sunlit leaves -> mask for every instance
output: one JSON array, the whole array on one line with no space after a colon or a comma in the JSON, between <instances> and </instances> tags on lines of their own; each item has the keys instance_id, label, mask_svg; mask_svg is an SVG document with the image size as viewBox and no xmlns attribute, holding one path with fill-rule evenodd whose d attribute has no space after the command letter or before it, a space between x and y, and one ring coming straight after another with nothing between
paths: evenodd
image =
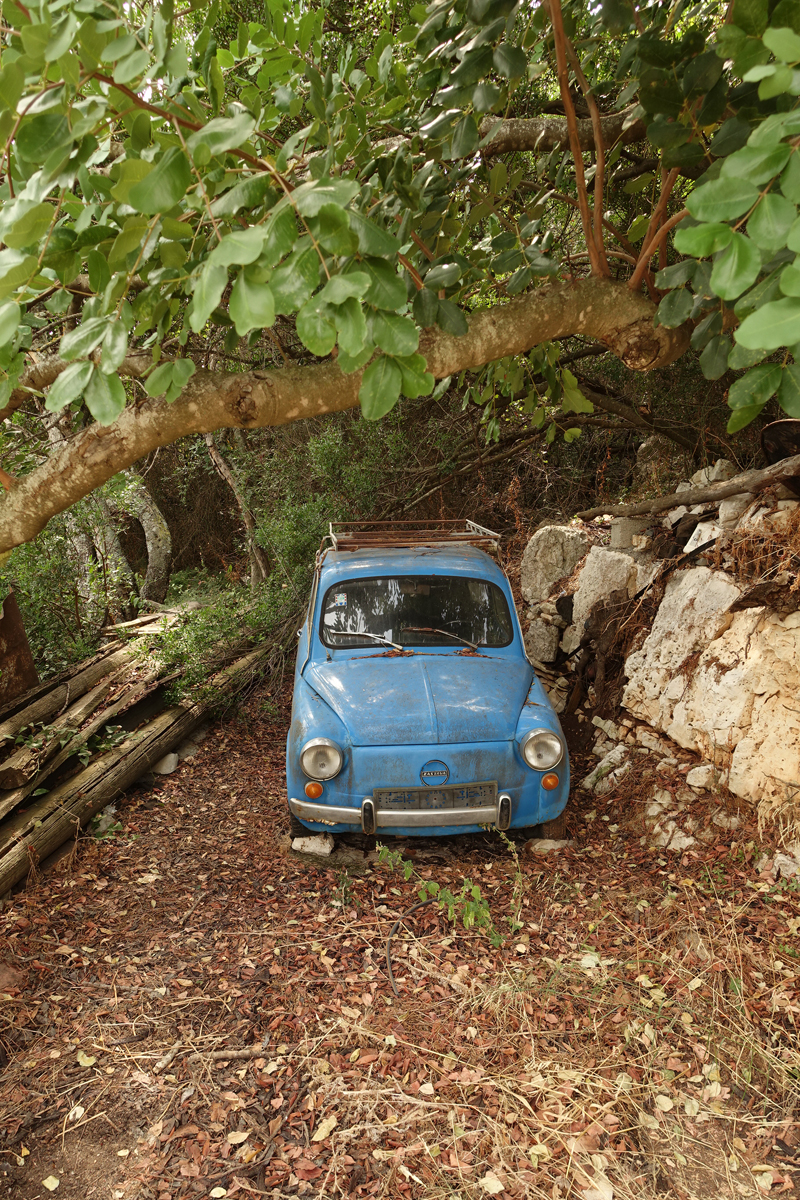
<instances>
[{"instance_id":1,"label":"sunlit leaves","mask_svg":"<svg viewBox=\"0 0 800 1200\"><path fill-rule=\"evenodd\" d=\"M101 371L93 371L84 390L84 399L89 411L96 421L102 425L110 425L115 421L125 406L126 399L124 387L118 375L106 374Z\"/></svg>"},{"instance_id":2,"label":"sunlit leaves","mask_svg":"<svg viewBox=\"0 0 800 1200\"><path fill-rule=\"evenodd\" d=\"M693 217L702 222L722 222L734 219L747 212L759 198L758 187L744 179L718 179L704 184L691 193L686 202L686 206Z\"/></svg>"},{"instance_id":3,"label":"sunlit leaves","mask_svg":"<svg viewBox=\"0 0 800 1200\"><path fill-rule=\"evenodd\" d=\"M189 359L179 359L172 362L163 363L155 368L148 376L145 382L145 388L148 394L153 397L163 396L167 403L172 403L178 397L190 378L194 375L196 368L195 364Z\"/></svg>"},{"instance_id":4,"label":"sunlit leaves","mask_svg":"<svg viewBox=\"0 0 800 1200\"><path fill-rule=\"evenodd\" d=\"M267 328L273 324L275 319L275 302L272 290L269 284L263 277L263 273L256 268L251 270L246 268L239 273L232 289L229 304L229 314L234 323L238 335L243 337L253 329Z\"/></svg>"},{"instance_id":5,"label":"sunlit leaves","mask_svg":"<svg viewBox=\"0 0 800 1200\"><path fill-rule=\"evenodd\" d=\"M191 167L185 154L180 148L172 147L166 152L146 178L131 187L127 201L132 207L145 214L153 214L169 210L181 200L192 181Z\"/></svg>"},{"instance_id":6,"label":"sunlit leaves","mask_svg":"<svg viewBox=\"0 0 800 1200\"><path fill-rule=\"evenodd\" d=\"M745 347L751 349L773 350L783 346L793 345L800 340L800 298L789 297L776 301L765 303L743 321L735 333L736 341Z\"/></svg>"},{"instance_id":7,"label":"sunlit leaves","mask_svg":"<svg viewBox=\"0 0 800 1200\"><path fill-rule=\"evenodd\" d=\"M383 355L368 365L364 372L359 392L362 415L369 420L377 420L390 411L398 401L403 381L403 375L400 367L391 357Z\"/></svg>"},{"instance_id":8,"label":"sunlit leaves","mask_svg":"<svg viewBox=\"0 0 800 1200\"><path fill-rule=\"evenodd\" d=\"M761 269L761 256L757 247L752 240L740 233L733 233L729 246L715 259L711 275L711 285L715 293L724 299L735 299L755 282Z\"/></svg>"},{"instance_id":9,"label":"sunlit leaves","mask_svg":"<svg viewBox=\"0 0 800 1200\"><path fill-rule=\"evenodd\" d=\"M45 405L48 411L57 412L82 395L94 370L93 363L86 361L71 364L64 369L49 388Z\"/></svg>"}]
</instances>

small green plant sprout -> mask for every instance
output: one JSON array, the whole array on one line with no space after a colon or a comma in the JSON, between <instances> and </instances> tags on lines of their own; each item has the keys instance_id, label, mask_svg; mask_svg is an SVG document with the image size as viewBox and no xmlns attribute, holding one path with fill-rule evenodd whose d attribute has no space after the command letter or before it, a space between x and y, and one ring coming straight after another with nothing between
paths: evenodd
<instances>
[{"instance_id":1,"label":"small green plant sprout","mask_svg":"<svg viewBox=\"0 0 800 1200\"><path fill-rule=\"evenodd\" d=\"M514 883L511 900L511 911L507 917L512 936L521 930L524 926L521 916L523 893L525 889L525 883L522 872L517 847L504 831L495 828L495 830L513 857L515 866Z\"/></svg>"},{"instance_id":2,"label":"small green plant sprout","mask_svg":"<svg viewBox=\"0 0 800 1200\"><path fill-rule=\"evenodd\" d=\"M125 730L121 726L115 725L106 725L104 731L96 734L80 747L77 753L79 758L83 765L87 764L94 754L107 752L119 746L125 739L127 735Z\"/></svg>"},{"instance_id":3,"label":"small green plant sprout","mask_svg":"<svg viewBox=\"0 0 800 1200\"><path fill-rule=\"evenodd\" d=\"M98 840L107 840L113 838L123 831L122 823L116 817L117 810L113 805L109 806L93 817L90 823L92 835Z\"/></svg>"},{"instance_id":4,"label":"small green plant sprout","mask_svg":"<svg viewBox=\"0 0 800 1200\"><path fill-rule=\"evenodd\" d=\"M435 880L423 880L419 889L420 900L435 901L439 909L452 924L461 923L465 929L485 930L493 946L498 948L502 943L502 938L494 926L489 905L478 886L466 877L457 893L442 887ZM409 881L416 872L412 861L404 859L400 851L392 851L382 844L379 848L379 863L387 865L391 871L402 869L405 881Z\"/></svg>"}]
</instances>

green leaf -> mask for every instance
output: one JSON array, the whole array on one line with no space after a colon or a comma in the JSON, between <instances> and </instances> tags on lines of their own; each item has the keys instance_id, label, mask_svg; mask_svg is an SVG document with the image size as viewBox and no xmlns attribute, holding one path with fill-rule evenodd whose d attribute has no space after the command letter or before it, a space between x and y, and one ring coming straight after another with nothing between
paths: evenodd
<instances>
[{"instance_id":1,"label":"green leaf","mask_svg":"<svg viewBox=\"0 0 800 1200\"><path fill-rule=\"evenodd\" d=\"M331 254L345 256L353 254L358 249L358 238L355 232L351 230L347 211L338 205L327 203L320 207L317 217L308 219L313 221L312 231L318 242Z\"/></svg>"},{"instance_id":2,"label":"green leaf","mask_svg":"<svg viewBox=\"0 0 800 1200\"><path fill-rule=\"evenodd\" d=\"M751 423L761 412L764 406L760 404L739 408L733 411L726 428L728 433L734 433L739 431Z\"/></svg>"},{"instance_id":3,"label":"green leaf","mask_svg":"<svg viewBox=\"0 0 800 1200\"><path fill-rule=\"evenodd\" d=\"M122 204L129 204L129 196L134 187L154 171L154 165L138 158L128 158L123 160L113 168L117 172L115 185L111 189L111 197Z\"/></svg>"},{"instance_id":4,"label":"green leaf","mask_svg":"<svg viewBox=\"0 0 800 1200\"><path fill-rule=\"evenodd\" d=\"M333 305L338 305L342 304L351 297L359 299L365 295L371 285L371 277L365 273L355 270L345 275L335 275L329 279L319 293L320 299Z\"/></svg>"},{"instance_id":5,"label":"green leaf","mask_svg":"<svg viewBox=\"0 0 800 1200\"><path fill-rule=\"evenodd\" d=\"M792 202L800 204L800 155L795 149L781 177L780 184L783 195Z\"/></svg>"},{"instance_id":6,"label":"green leaf","mask_svg":"<svg viewBox=\"0 0 800 1200\"><path fill-rule=\"evenodd\" d=\"M350 210L349 215L351 228L356 234L358 238L358 249L361 254L387 258L393 256L400 248L400 243L395 237L355 210Z\"/></svg>"},{"instance_id":7,"label":"green leaf","mask_svg":"<svg viewBox=\"0 0 800 1200\"><path fill-rule=\"evenodd\" d=\"M352 296L332 308L333 318L337 330L339 349L350 359L357 359L364 350L367 337L367 321L362 307L357 298ZM371 344L367 350L368 358L372 355L374 348ZM319 294L321 298L325 289Z\"/></svg>"},{"instance_id":8,"label":"green leaf","mask_svg":"<svg viewBox=\"0 0 800 1200\"><path fill-rule=\"evenodd\" d=\"M456 126L451 139L450 154L452 159L471 157L477 149L480 138L479 131L474 118L471 114L462 118Z\"/></svg>"},{"instance_id":9,"label":"green leaf","mask_svg":"<svg viewBox=\"0 0 800 1200\"><path fill-rule=\"evenodd\" d=\"M800 253L800 218L797 218L793 223L787 236L787 245L789 249L796 253Z\"/></svg>"},{"instance_id":10,"label":"green leaf","mask_svg":"<svg viewBox=\"0 0 800 1200\"><path fill-rule=\"evenodd\" d=\"M187 146L193 157L198 149L203 148L213 157L227 150L239 147L249 138L255 127L255 120L250 114L241 112L230 118L214 118L188 138Z\"/></svg>"},{"instance_id":11,"label":"green leaf","mask_svg":"<svg viewBox=\"0 0 800 1200\"><path fill-rule=\"evenodd\" d=\"M270 284L259 279L260 273L257 268L240 271L232 290L228 308L229 314L234 323L238 336L244 336L253 329L263 329L271 326L275 319L275 303L272 289Z\"/></svg>"},{"instance_id":12,"label":"green leaf","mask_svg":"<svg viewBox=\"0 0 800 1200\"><path fill-rule=\"evenodd\" d=\"M124 359L128 349L128 332L122 321L116 320L111 323L107 329L103 339L101 353L100 370L107 374L117 371Z\"/></svg>"},{"instance_id":13,"label":"green leaf","mask_svg":"<svg viewBox=\"0 0 800 1200\"><path fill-rule=\"evenodd\" d=\"M366 420L378 420L392 409L398 401L403 381L402 369L390 356L380 356L367 366L364 372L359 392L362 414Z\"/></svg>"},{"instance_id":14,"label":"green leaf","mask_svg":"<svg viewBox=\"0 0 800 1200\"><path fill-rule=\"evenodd\" d=\"M268 174L264 174L246 178L228 190L217 196L211 203L211 212L216 217L233 216L243 208L251 211L255 210L272 190Z\"/></svg>"},{"instance_id":15,"label":"green leaf","mask_svg":"<svg viewBox=\"0 0 800 1200\"><path fill-rule=\"evenodd\" d=\"M53 412L61 411L65 406L83 394L94 370L93 364L87 360L70 364L57 378L49 389L45 405L46 410Z\"/></svg>"},{"instance_id":16,"label":"green leaf","mask_svg":"<svg viewBox=\"0 0 800 1200\"><path fill-rule=\"evenodd\" d=\"M677 228L674 239L674 244L679 253L692 255L696 257L703 257L713 254L729 245L733 237L733 230L729 225L717 222L686 227L682 224Z\"/></svg>"},{"instance_id":17,"label":"green leaf","mask_svg":"<svg viewBox=\"0 0 800 1200\"><path fill-rule=\"evenodd\" d=\"M55 151L67 148L72 145L73 140L67 119L60 112L52 113L47 112L23 119L17 132L14 143L16 150L20 157L30 162L43 163Z\"/></svg>"},{"instance_id":18,"label":"green leaf","mask_svg":"<svg viewBox=\"0 0 800 1200\"><path fill-rule=\"evenodd\" d=\"M336 331L330 307L315 296L303 305L297 313L296 324L297 333L304 345L314 354L319 357L325 357L330 354L336 342Z\"/></svg>"},{"instance_id":19,"label":"green leaf","mask_svg":"<svg viewBox=\"0 0 800 1200\"><path fill-rule=\"evenodd\" d=\"M796 419L800 418L800 366L796 364L790 364L783 367L781 383L778 392L778 401L781 407L788 416Z\"/></svg>"},{"instance_id":20,"label":"green leaf","mask_svg":"<svg viewBox=\"0 0 800 1200\"><path fill-rule=\"evenodd\" d=\"M267 266L273 266L286 256L295 244L298 236L296 220L293 211L289 208L285 208L270 218L265 224L266 235L260 260Z\"/></svg>"},{"instance_id":21,"label":"green leaf","mask_svg":"<svg viewBox=\"0 0 800 1200\"><path fill-rule=\"evenodd\" d=\"M419 341L419 332L413 321L406 317L378 310L371 313L368 320L368 332L371 339L385 353L400 356L412 355L416 352Z\"/></svg>"},{"instance_id":22,"label":"green leaf","mask_svg":"<svg viewBox=\"0 0 800 1200\"><path fill-rule=\"evenodd\" d=\"M424 287L418 291L414 297L412 309L414 318L418 325L423 328L429 328L436 323L438 313L439 301L434 291Z\"/></svg>"},{"instance_id":23,"label":"green leaf","mask_svg":"<svg viewBox=\"0 0 800 1200\"><path fill-rule=\"evenodd\" d=\"M344 374L350 374L364 367L374 353L374 347L366 345L355 355L351 355L347 353L340 347L340 351L337 359L337 363Z\"/></svg>"},{"instance_id":24,"label":"green leaf","mask_svg":"<svg viewBox=\"0 0 800 1200\"><path fill-rule=\"evenodd\" d=\"M735 342L728 356L728 370L744 370L753 366L766 356L768 352L762 349L751 350Z\"/></svg>"},{"instance_id":25,"label":"green leaf","mask_svg":"<svg viewBox=\"0 0 800 1200\"><path fill-rule=\"evenodd\" d=\"M769 100L790 90L793 82L793 69L780 63L775 67L774 72L769 76L762 79L759 85L758 94L760 100ZM747 79L753 72L748 72Z\"/></svg>"},{"instance_id":26,"label":"green leaf","mask_svg":"<svg viewBox=\"0 0 800 1200\"><path fill-rule=\"evenodd\" d=\"M755 283L761 269L761 255L757 246L747 237L740 233L733 233L731 244L715 259L711 275L711 286L716 294L726 300L734 300Z\"/></svg>"},{"instance_id":27,"label":"green leaf","mask_svg":"<svg viewBox=\"0 0 800 1200\"><path fill-rule=\"evenodd\" d=\"M525 75L527 68L527 59L523 51L517 47L504 42L496 47L493 54L493 64L496 71L502 76L508 79L519 79Z\"/></svg>"},{"instance_id":28,"label":"green leaf","mask_svg":"<svg viewBox=\"0 0 800 1200\"><path fill-rule=\"evenodd\" d=\"M691 336L690 343L693 349L700 350L704 348L711 338L721 333L723 326L723 319L722 314L718 309L713 311L696 325Z\"/></svg>"},{"instance_id":29,"label":"green leaf","mask_svg":"<svg viewBox=\"0 0 800 1200\"><path fill-rule=\"evenodd\" d=\"M564 412L589 413L594 412L594 405L581 391L576 378L567 368L562 368L560 375L560 379L562 387L562 397L561 402Z\"/></svg>"},{"instance_id":30,"label":"green leaf","mask_svg":"<svg viewBox=\"0 0 800 1200\"><path fill-rule=\"evenodd\" d=\"M800 297L800 268L795 265L789 265L781 272L780 279L780 288L783 294L789 296Z\"/></svg>"},{"instance_id":31,"label":"green leaf","mask_svg":"<svg viewBox=\"0 0 800 1200\"><path fill-rule=\"evenodd\" d=\"M658 310L658 318L660 323L669 328L674 328L680 326L687 320L691 313L694 301L692 293L683 288L669 292L662 298Z\"/></svg>"},{"instance_id":32,"label":"green leaf","mask_svg":"<svg viewBox=\"0 0 800 1200\"><path fill-rule=\"evenodd\" d=\"M105 374L101 371L94 371L88 381L84 391L84 399L88 409L97 422L106 426L112 424L124 409L126 401L124 388L118 376Z\"/></svg>"},{"instance_id":33,"label":"green leaf","mask_svg":"<svg viewBox=\"0 0 800 1200\"><path fill-rule=\"evenodd\" d=\"M106 256L96 249L91 249L88 254L87 263L90 285L93 291L98 294L103 292L110 281L111 275Z\"/></svg>"},{"instance_id":34,"label":"green leaf","mask_svg":"<svg viewBox=\"0 0 800 1200\"><path fill-rule=\"evenodd\" d=\"M289 314L300 308L318 285L320 264L318 254L307 238L303 238L296 245L292 253L281 266L276 269L270 279L270 284L274 297L276 315Z\"/></svg>"},{"instance_id":35,"label":"green leaf","mask_svg":"<svg viewBox=\"0 0 800 1200\"><path fill-rule=\"evenodd\" d=\"M12 224L11 230L2 236L7 246L18 249L37 243L50 227L57 212L51 203L39 203L30 208Z\"/></svg>"},{"instance_id":36,"label":"green leaf","mask_svg":"<svg viewBox=\"0 0 800 1200\"><path fill-rule=\"evenodd\" d=\"M720 179L703 184L694 190L687 199L686 205L692 216L699 221L718 222L732 220L740 216L753 206L759 198L758 188L746 180L728 179Z\"/></svg>"},{"instance_id":37,"label":"green leaf","mask_svg":"<svg viewBox=\"0 0 800 1200\"><path fill-rule=\"evenodd\" d=\"M791 150L788 144L780 143L776 145L758 146L748 144L725 159L720 174L720 178L747 180L754 184L764 183L782 171L789 159Z\"/></svg>"},{"instance_id":38,"label":"green leaf","mask_svg":"<svg viewBox=\"0 0 800 1200\"><path fill-rule=\"evenodd\" d=\"M164 394L169 388L172 382L174 365L176 365L172 362L167 362L159 365L149 374L144 382L145 389L148 395L155 398Z\"/></svg>"},{"instance_id":39,"label":"green leaf","mask_svg":"<svg viewBox=\"0 0 800 1200\"><path fill-rule=\"evenodd\" d=\"M767 0L734 0L732 16L732 22L748 35L755 37L761 37L766 29L768 21L768 5Z\"/></svg>"},{"instance_id":40,"label":"green leaf","mask_svg":"<svg viewBox=\"0 0 800 1200\"><path fill-rule=\"evenodd\" d=\"M208 260L195 285L188 320L191 329L196 333L200 333L214 309L218 306L228 279L227 269Z\"/></svg>"},{"instance_id":41,"label":"green leaf","mask_svg":"<svg viewBox=\"0 0 800 1200\"><path fill-rule=\"evenodd\" d=\"M764 196L747 222L747 232L756 244L768 252L773 252L786 244L788 234L797 216L796 206L781 195L770 193Z\"/></svg>"},{"instance_id":42,"label":"green leaf","mask_svg":"<svg viewBox=\"0 0 800 1200\"><path fill-rule=\"evenodd\" d=\"M450 301L445 299L439 299L437 309L437 323L444 332L457 337L465 336L470 329L465 315L460 308Z\"/></svg>"},{"instance_id":43,"label":"green leaf","mask_svg":"<svg viewBox=\"0 0 800 1200\"><path fill-rule=\"evenodd\" d=\"M60 357L67 362L80 358L85 357L98 346L104 335L109 323L109 317L97 317L83 320L75 329L68 332L61 340L59 351Z\"/></svg>"},{"instance_id":44,"label":"green leaf","mask_svg":"<svg viewBox=\"0 0 800 1200\"><path fill-rule=\"evenodd\" d=\"M795 63L800 61L800 38L792 29L784 27L768 28L765 32L762 39L765 45L772 51L776 58L785 63Z\"/></svg>"},{"instance_id":45,"label":"green leaf","mask_svg":"<svg viewBox=\"0 0 800 1200\"><path fill-rule=\"evenodd\" d=\"M692 260L684 260L665 268L657 273L655 279L656 286L662 290L669 290L692 280L697 265ZM719 228L728 228L726 225Z\"/></svg>"},{"instance_id":46,"label":"green leaf","mask_svg":"<svg viewBox=\"0 0 800 1200\"><path fill-rule=\"evenodd\" d=\"M113 73L114 82L118 84L127 84L136 79L146 71L150 62L150 52L146 48L136 51L117 63Z\"/></svg>"},{"instance_id":47,"label":"green leaf","mask_svg":"<svg viewBox=\"0 0 800 1200\"><path fill-rule=\"evenodd\" d=\"M266 233L264 226L257 225L247 228L234 229L226 235L210 254L208 261L222 266L241 265L247 265L255 261L261 255Z\"/></svg>"},{"instance_id":48,"label":"green leaf","mask_svg":"<svg viewBox=\"0 0 800 1200\"><path fill-rule=\"evenodd\" d=\"M781 382L781 367L777 364L764 364L753 368L740 378L731 386L728 397L728 406L734 409L764 404L776 392Z\"/></svg>"},{"instance_id":49,"label":"green leaf","mask_svg":"<svg viewBox=\"0 0 800 1200\"><path fill-rule=\"evenodd\" d=\"M738 116L730 118L723 123L711 141L709 147L710 153L716 158L728 156L745 145L750 135L750 124Z\"/></svg>"},{"instance_id":50,"label":"green leaf","mask_svg":"<svg viewBox=\"0 0 800 1200\"><path fill-rule=\"evenodd\" d=\"M764 304L744 320L735 333L735 341L750 349L774 350L780 347L792 345L800 340L800 299L788 297L783 299Z\"/></svg>"},{"instance_id":51,"label":"green leaf","mask_svg":"<svg viewBox=\"0 0 800 1200\"><path fill-rule=\"evenodd\" d=\"M717 336L710 340L700 356L700 367L705 378L713 380L720 378L725 372L728 366L728 361L731 344L729 337Z\"/></svg>"},{"instance_id":52,"label":"green leaf","mask_svg":"<svg viewBox=\"0 0 800 1200\"><path fill-rule=\"evenodd\" d=\"M401 391L403 395L413 399L430 394L435 384L435 378L427 369L427 362L421 354L414 354L409 356L400 357L395 360L400 368L402 375Z\"/></svg>"},{"instance_id":53,"label":"green leaf","mask_svg":"<svg viewBox=\"0 0 800 1200\"><path fill-rule=\"evenodd\" d=\"M407 300L405 284L390 264L382 259L374 257L365 257L353 268L357 273L366 272L370 278L370 286L365 295L366 301L376 307L391 310L401 307Z\"/></svg>"},{"instance_id":54,"label":"green leaf","mask_svg":"<svg viewBox=\"0 0 800 1200\"><path fill-rule=\"evenodd\" d=\"M0 303L0 346L5 346L13 340L21 319L21 311L19 306L13 299Z\"/></svg>"},{"instance_id":55,"label":"green leaf","mask_svg":"<svg viewBox=\"0 0 800 1200\"><path fill-rule=\"evenodd\" d=\"M425 278L425 287L435 291L453 286L461 276L463 268L456 262L445 262L433 266L428 272Z\"/></svg>"},{"instance_id":56,"label":"green leaf","mask_svg":"<svg viewBox=\"0 0 800 1200\"><path fill-rule=\"evenodd\" d=\"M129 191L127 203L138 211L150 215L169 210L181 200L192 182L192 171L189 161L181 148L172 146L156 163L154 168L146 178L135 184Z\"/></svg>"},{"instance_id":57,"label":"green leaf","mask_svg":"<svg viewBox=\"0 0 800 1200\"><path fill-rule=\"evenodd\" d=\"M323 179L301 184L291 195L291 202L304 217L315 217L323 206L331 203L344 208L360 190L358 182L351 179Z\"/></svg>"}]
</instances>

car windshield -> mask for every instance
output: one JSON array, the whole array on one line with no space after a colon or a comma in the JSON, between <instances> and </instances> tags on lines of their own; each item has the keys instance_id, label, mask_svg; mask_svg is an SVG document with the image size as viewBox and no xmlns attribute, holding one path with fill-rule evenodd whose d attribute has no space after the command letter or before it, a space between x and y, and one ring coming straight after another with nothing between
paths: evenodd
<instances>
[{"instance_id":1,"label":"car windshield","mask_svg":"<svg viewBox=\"0 0 800 1200\"><path fill-rule=\"evenodd\" d=\"M500 588L486 580L456 576L397 576L373 578L360 578L338 582L325 593L322 609L321 634L324 645L334 648L354 648L380 644L380 640L405 646L460 646L502 647L512 642L513 630L508 605Z\"/></svg>"}]
</instances>

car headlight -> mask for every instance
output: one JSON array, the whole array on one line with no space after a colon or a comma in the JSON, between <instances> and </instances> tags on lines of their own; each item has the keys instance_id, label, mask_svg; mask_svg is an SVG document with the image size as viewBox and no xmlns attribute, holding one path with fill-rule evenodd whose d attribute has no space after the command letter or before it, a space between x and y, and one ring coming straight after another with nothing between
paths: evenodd
<instances>
[{"instance_id":1,"label":"car headlight","mask_svg":"<svg viewBox=\"0 0 800 1200\"><path fill-rule=\"evenodd\" d=\"M524 760L531 768L541 771L549 770L557 765L563 757L565 748L562 740L558 734L549 729L537 729L526 734L522 739L520 745L520 750Z\"/></svg>"},{"instance_id":2,"label":"car headlight","mask_svg":"<svg viewBox=\"0 0 800 1200\"><path fill-rule=\"evenodd\" d=\"M334 778L341 770L343 763L343 753L339 746L328 738L314 738L305 744L300 753L300 761L303 772L312 779L319 780L326 780Z\"/></svg>"}]
</instances>

